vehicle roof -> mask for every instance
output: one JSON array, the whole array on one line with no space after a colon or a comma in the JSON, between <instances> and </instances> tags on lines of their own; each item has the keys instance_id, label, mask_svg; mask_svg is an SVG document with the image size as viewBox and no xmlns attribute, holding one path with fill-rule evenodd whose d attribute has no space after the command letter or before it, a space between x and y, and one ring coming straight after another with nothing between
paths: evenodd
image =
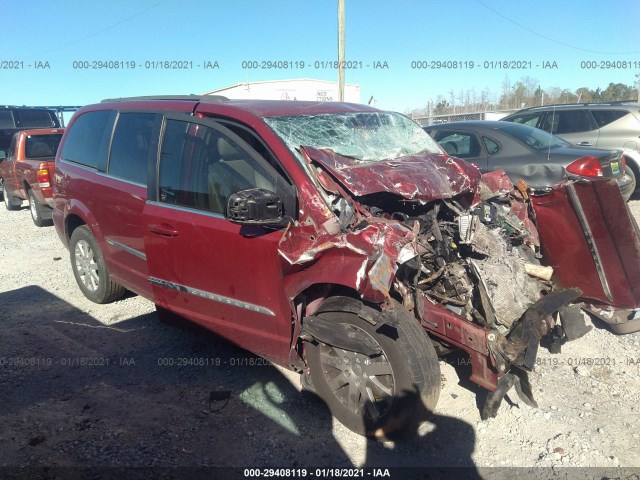
<instances>
[{"instance_id":1,"label":"vehicle roof","mask_svg":"<svg viewBox=\"0 0 640 480\"><path fill-rule=\"evenodd\" d=\"M520 110L509 115L510 116L525 112L546 111L550 109L600 109L623 108L638 108L640 105L636 100L627 100L625 101L603 102L584 103L564 104L553 104L531 107Z\"/></svg>"},{"instance_id":2,"label":"vehicle roof","mask_svg":"<svg viewBox=\"0 0 640 480\"><path fill-rule=\"evenodd\" d=\"M220 96L205 95L201 96L193 95L176 95L172 96L155 96L133 97L103 100L103 103L115 104L124 103L129 108L142 108L166 104L166 108L171 109L172 102L192 102L199 112L216 112L218 107L224 110L233 109L240 109L261 117L330 113L380 111L372 107L362 104L339 102L294 101L282 100L250 100L230 99Z\"/></svg>"},{"instance_id":3,"label":"vehicle roof","mask_svg":"<svg viewBox=\"0 0 640 480\"><path fill-rule=\"evenodd\" d=\"M42 110L53 111L55 114L55 110L51 108L47 107L39 107L22 106L4 105L0 105L0 109L7 110Z\"/></svg>"}]
</instances>

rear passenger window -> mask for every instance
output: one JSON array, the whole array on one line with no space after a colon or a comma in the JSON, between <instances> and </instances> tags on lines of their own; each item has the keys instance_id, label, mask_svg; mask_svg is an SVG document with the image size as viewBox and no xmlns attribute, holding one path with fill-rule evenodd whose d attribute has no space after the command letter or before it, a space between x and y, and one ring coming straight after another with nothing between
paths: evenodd
<instances>
[{"instance_id":1,"label":"rear passenger window","mask_svg":"<svg viewBox=\"0 0 640 480\"><path fill-rule=\"evenodd\" d=\"M238 191L257 187L276 192L276 180L242 148L238 145L234 139L215 129L198 124L175 120L167 120L161 148L159 179L159 202L224 214L229 196Z\"/></svg>"},{"instance_id":2,"label":"rear passenger window","mask_svg":"<svg viewBox=\"0 0 640 480\"><path fill-rule=\"evenodd\" d=\"M598 127L602 127L608 124L613 122L618 119L623 117L629 113L628 111L620 110L592 110L591 112L595 119Z\"/></svg>"},{"instance_id":3,"label":"rear passenger window","mask_svg":"<svg viewBox=\"0 0 640 480\"><path fill-rule=\"evenodd\" d=\"M102 110L100 111L93 111L82 114L70 127L60 155L63 160L72 162L98 169L98 165L105 165L109 143L111 137L113 122L115 118L116 112L111 110Z\"/></svg>"},{"instance_id":4,"label":"rear passenger window","mask_svg":"<svg viewBox=\"0 0 640 480\"><path fill-rule=\"evenodd\" d=\"M108 173L115 177L145 185L147 184L148 161L154 139L155 123L158 114L148 113L121 113L118 118L112 142L108 166Z\"/></svg>"},{"instance_id":5,"label":"rear passenger window","mask_svg":"<svg viewBox=\"0 0 640 480\"><path fill-rule=\"evenodd\" d=\"M547 117L547 121L552 121L552 128L551 133L556 134L573 133L589 131L594 129L588 117L588 111L584 110L570 110L568 111L564 111L548 112Z\"/></svg>"}]
</instances>

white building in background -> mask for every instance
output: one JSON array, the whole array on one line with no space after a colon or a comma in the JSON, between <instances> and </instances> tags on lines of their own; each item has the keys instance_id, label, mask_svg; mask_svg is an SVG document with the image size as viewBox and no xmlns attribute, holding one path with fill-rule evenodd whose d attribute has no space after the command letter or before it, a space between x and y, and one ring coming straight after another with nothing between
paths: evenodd
<instances>
[{"instance_id":1,"label":"white building in background","mask_svg":"<svg viewBox=\"0 0 640 480\"><path fill-rule=\"evenodd\" d=\"M299 79L277 80L250 82L239 83L234 85L204 93L207 95L221 95L231 99L251 99L317 101L339 101L338 84L337 82L304 78ZM345 84L344 97L344 102L361 103L360 94L360 84Z\"/></svg>"}]
</instances>

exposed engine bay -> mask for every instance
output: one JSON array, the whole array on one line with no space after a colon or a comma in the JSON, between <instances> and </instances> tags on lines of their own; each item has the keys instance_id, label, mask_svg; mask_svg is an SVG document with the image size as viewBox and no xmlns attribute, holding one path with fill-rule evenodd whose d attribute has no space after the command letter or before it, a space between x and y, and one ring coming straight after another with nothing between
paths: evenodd
<instances>
[{"instance_id":1,"label":"exposed engine bay","mask_svg":"<svg viewBox=\"0 0 640 480\"><path fill-rule=\"evenodd\" d=\"M439 302L458 315L504 334L508 333L527 308L552 289L552 284L528 274L532 272L545 276L548 282L550 275L539 264L535 247L524 242L529 235L518 218L510 213L510 205L498 201L477 203L471 210L465 210L455 200L436 202L426 206L429 211L414 218L396 211L392 218L400 218L408 226L415 221L419 224L416 244L419 256L403 264L397 275L397 281ZM398 285L399 290L404 291L403 286Z\"/></svg>"}]
</instances>

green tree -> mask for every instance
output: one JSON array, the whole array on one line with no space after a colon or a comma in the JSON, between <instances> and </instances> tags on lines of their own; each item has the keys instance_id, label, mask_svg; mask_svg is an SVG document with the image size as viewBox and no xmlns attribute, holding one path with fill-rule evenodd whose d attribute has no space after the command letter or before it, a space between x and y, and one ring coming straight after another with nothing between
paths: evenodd
<instances>
[{"instance_id":1,"label":"green tree","mask_svg":"<svg viewBox=\"0 0 640 480\"><path fill-rule=\"evenodd\" d=\"M634 88L620 83L610 83L606 89L602 93L602 100L607 101L617 101L633 99L635 96L636 92Z\"/></svg>"},{"instance_id":2,"label":"green tree","mask_svg":"<svg viewBox=\"0 0 640 480\"><path fill-rule=\"evenodd\" d=\"M434 109L434 115L442 115L448 113L450 106L447 101L443 99L439 102L437 104L435 108Z\"/></svg>"}]
</instances>

